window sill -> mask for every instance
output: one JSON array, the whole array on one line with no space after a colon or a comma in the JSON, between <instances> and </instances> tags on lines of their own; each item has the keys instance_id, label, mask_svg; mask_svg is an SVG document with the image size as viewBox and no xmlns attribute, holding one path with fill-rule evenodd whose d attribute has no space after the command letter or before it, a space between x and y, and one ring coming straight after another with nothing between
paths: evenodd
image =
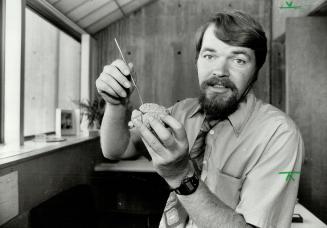
<instances>
[{"instance_id":1,"label":"window sill","mask_svg":"<svg viewBox=\"0 0 327 228\"><path fill-rule=\"evenodd\" d=\"M14 148L9 146L3 146L5 145L0 146L0 168L3 168L13 164L19 162L31 159L46 153L52 152L57 150L63 148L70 146L99 138L99 136L67 136L63 138L67 140L60 142L36 142L32 140L26 141L24 145L18 148Z\"/></svg>"}]
</instances>

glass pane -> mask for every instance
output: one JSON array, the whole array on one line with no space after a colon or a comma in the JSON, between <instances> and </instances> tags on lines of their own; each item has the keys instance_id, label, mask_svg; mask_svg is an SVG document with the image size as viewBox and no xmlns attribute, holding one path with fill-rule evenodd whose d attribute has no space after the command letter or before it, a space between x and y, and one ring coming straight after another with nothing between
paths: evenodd
<instances>
[{"instance_id":1,"label":"glass pane","mask_svg":"<svg viewBox=\"0 0 327 228\"><path fill-rule=\"evenodd\" d=\"M80 96L80 68L81 52L80 54L81 47L80 43L76 41L66 34L60 31L59 38L59 87L60 91L58 94L58 107L64 109L72 109L76 106L72 101L79 100Z\"/></svg>"},{"instance_id":2,"label":"glass pane","mask_svg":"<svg viewBox=\"0 0 327 228\"><path fill-rule=\"evenodd\" d=\"M30 10L26 9L25 65L24 118L24 136L28 136L43 133L55 131L55 111L57 107L68 109L75 107L72 101L79 100L80 94L80 43L64 33L54 26Z\"/></svg>"}]
</instances>

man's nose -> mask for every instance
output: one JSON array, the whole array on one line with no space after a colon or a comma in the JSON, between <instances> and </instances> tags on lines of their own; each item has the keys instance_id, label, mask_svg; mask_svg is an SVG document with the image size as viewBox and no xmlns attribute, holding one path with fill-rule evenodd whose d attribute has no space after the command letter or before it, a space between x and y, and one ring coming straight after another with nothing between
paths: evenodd
<instances>
[{"instance_id":1,"label":"man's nose","mask_svg":"<svg viewBox=\"0 0 327 228\"><path fill-rule=\"evenodd\" d=\"M212 71L212 76L219 77L229 77L228 66L227 60L222 58L218 60L217 60L214 65L214 67Z\"/></svg>"}]
</instances>

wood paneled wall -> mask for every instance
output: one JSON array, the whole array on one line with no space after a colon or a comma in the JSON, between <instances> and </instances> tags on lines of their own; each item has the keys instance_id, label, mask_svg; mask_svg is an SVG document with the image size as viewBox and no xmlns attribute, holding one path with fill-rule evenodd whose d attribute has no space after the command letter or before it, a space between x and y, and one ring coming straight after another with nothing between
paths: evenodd
<instances>
[{"instance_id":1,"label":"wood paneled wall","mask_svg":"<svg viewBox=\"0 0 327 228\"><path fill-rule=\"evenodd\" d=\"M143 98L145 102L155 102L165 106L169 106L187 97L194 97L198 95L199 88L195 64L195 56L194 35L198 27L202 24L216 11L231 8L243 10L251 15L259 21L263 26L269 40L271 27L271 1L251 0L246 1L230 0L159 0L150 4L121 20L109 26L95 35L98 47L98 70L97 75L93 75L95 80L101 72L104 65L109 64L120 56L113 39L116 37L128 61L133 62L137 73L137 83L139 87ZM266 63L260 73L259 79L255 87L257 95L265 101L269 101L270 80L269 77L269 63L270 61L269 54ZM132 94L132 102L134 107L138 107L139 103L136 93Z\"/></svg>"}]
</instances>

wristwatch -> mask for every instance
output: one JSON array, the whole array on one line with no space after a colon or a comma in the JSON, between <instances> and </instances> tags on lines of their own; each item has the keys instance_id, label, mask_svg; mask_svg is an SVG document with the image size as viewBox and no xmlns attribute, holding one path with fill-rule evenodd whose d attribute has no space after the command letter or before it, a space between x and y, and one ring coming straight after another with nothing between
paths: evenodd
<instances>
[{"instance_id":1,"label":"wristwatch","mask_svg":"<svg viewBox=\"0 0 327 228\"><path fill-rule=\"evenodd\" d=\"M173 192L174 190L176 194L181 195L189 195L195 192L199 184L199 179L195 172L192 177L187 177L184 179L182 181L181 185L177 188L173 189Z\"/></svg>"}]
</instances>

